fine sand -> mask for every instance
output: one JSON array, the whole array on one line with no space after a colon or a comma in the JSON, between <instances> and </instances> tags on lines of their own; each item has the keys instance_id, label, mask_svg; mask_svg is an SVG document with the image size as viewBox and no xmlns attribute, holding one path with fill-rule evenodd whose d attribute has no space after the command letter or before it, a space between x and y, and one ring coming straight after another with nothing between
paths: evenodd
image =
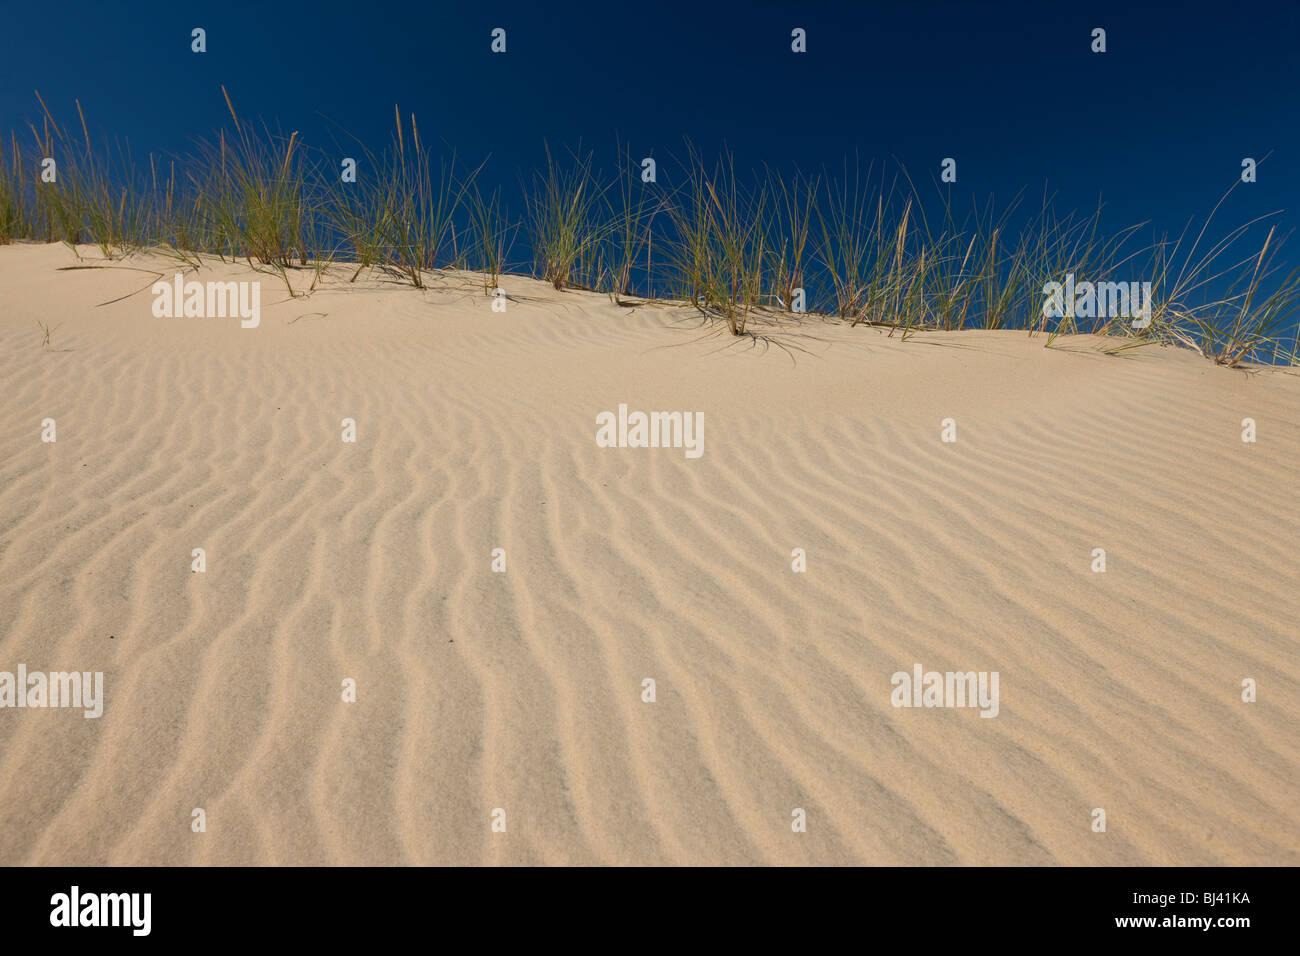
<instances>
[{"instance_id":1,"label":"fine sand","mask_svg":"<svg viewBox=\"0 0 1300 956\"><path fill-rule=\"evenodd\" d=\"M607 297L506 277L507 311L494 314L475 276L439 276L426 291L340 266L310 297L288 298L278 277L216 262L190 278L262 281L261 326L224 318L154 318L148 285L178 269L159 255L110 262L57 245L0 246L0 671L103 671L105 704L99 720L70 709L0 709L0 864L1300 864L1300 376L1224 370L1187 351L1151 347L1108 357L1100 340L979 331L901 337L819 321L758 325L761 336L737 340L687 307L615 307ZM999 672L1000 710L892 707L891 674L925 670ZM705 449L597 447L596 414L629 409L703 412ZM342 419L356 420L356 444L341 441ZM1258 441L1242 442L1242 419L1255 420ZM940 441L945 418L956 420L957 442ZM191 571L192 549L205 549L206 572ZM806 550L807 572L792 571L793 549ZM1106 549L1106 573L1092 571L1094 548ZM45 418L56 420L56 442L40 440ZM47 351L36 319L55 327Z\"/></svg>"}]
</instances>

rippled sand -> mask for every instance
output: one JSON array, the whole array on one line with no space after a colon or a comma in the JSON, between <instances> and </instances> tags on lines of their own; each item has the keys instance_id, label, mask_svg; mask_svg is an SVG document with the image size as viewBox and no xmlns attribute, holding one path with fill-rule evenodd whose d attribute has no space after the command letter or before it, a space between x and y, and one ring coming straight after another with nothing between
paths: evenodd
<instances>
[{"instance_id":1,"label":"rippled sand","mask_svg":"<svg viewBox=\"0 0 1300 956\"><path fill-rule=\"evenodd\" d=\"M898 336L811 321L736 342L683 307L617 308L606 297L507 278L508 310L494 314L473 276L445 275L424 293L371 274L349 286L342 268L310 297L288 299L278 278L216 263L197 278L262 281L261 327L241 330L237 319L155 319L147 286L175 264L151 255L80 271L66 246L0 246L0 669L103 671L106 703L98 721L69 710L0 709L0 864L535 863L1300 864L1300 376L1225 371L1188 352L1150 348L1106 357L1088 337L1045 342L1014 331ZM596 413L618 408L704 412L704 451L597 448ZM891 707L892 673L925 669L1000 673L1000 712ZM357 443L340 441L341 419L356 419ZM40 442L42 419L57 420L57 442ZM1258 442L1240 440L1244 417L1257 421ZM940 441L942 419L955 419L958 441ZM792 572L792 549L806 549L807 573ZM1094 547L1107 550L1107 573L1092 572ZM1245 677L1258 681L1258 701L1241 701ZM492 572L492 549L506 549L507 572ZM208 569L191 573L191 549L202 547ZM46 352L34 318L56 326ZM807 833L792 832L793 809L806 810ZM1092 832L1093 808L1106 810L1107 832ZM206 811L206 833L191 830L193 809ZM506 833L492 832L493 809L505 810ZM643 679L656 681L656 702L642 702Z\"/></svg>"}]
</instances>

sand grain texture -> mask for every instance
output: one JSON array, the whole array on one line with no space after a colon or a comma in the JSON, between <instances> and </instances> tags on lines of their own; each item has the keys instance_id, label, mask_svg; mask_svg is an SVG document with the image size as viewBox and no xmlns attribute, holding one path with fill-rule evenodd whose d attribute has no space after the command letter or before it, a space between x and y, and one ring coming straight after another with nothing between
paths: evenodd
<instances>
[{"instance_id":1,"label":"sand grain texture","mask_svg":"<svg viewBox=\"0 0 1300 956\"><path fill-rule=\"evenodd\" d=\"M1061 339L1053 350L1017 331L898 336L813 322L739 343L680 308L616 308L604 297L507 277L508 312L496 315L470 277L450 275L423 293L373 275L289 300L276 277L216 263L197 277L263 281L262 326L244 331L234 319L154 319L147 286L170 262L147 255L83 271L65 246L0 246L0 669L103 670L107 699L102 719L59 710L0 710L0 864L1300 864L1300 498L1300 376L1226 371L1184 351L1149 349L1105 357L1090 338ZM999 671L1001 713L891 707L890 674L919 662L928 669ZM705 451L597 448L594 416L623 402L634 409L704 411ZM342 418L357 419L358 443L340 442ZM957 420L958 442L941 444L939 422ZM1108 573L1089 571L1094 547L1107 549ZM1258 680L1259 701L1240 701L1242 678ZM43 418L57 419L58 442L40 443ZM490 811L507 810L507 833L490 833ZM1257 420L1258 443L1240 441L1242 418ZM189 571L194 547L207 549L207 573ZM808 550L808 573L791 572L794 547ZM790 831L794 807L807 809L808 833ZM1090 832L1094 807L1107 810L1108 832ZM356 679L359 701L342 703L340 682ZM190 832L193 808L207 811L207 833ZM507 573L490 572L495 547L507 549ZM640 701L644 677L657 680L657 703ZM43 352L36 318L58 326Z\"/></svg>"}]
</instances>

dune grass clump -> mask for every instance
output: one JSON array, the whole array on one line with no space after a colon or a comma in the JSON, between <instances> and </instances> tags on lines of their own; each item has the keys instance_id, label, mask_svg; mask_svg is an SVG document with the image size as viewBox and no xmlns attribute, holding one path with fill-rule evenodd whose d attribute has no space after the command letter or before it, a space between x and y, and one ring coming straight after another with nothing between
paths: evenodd
<instances>
[{"instance_id":1,"label":"dune grass clump","mask_svg":"<svg viewBox=\"0 0 1300 956\"><path fill-rule=\"evenodd\" d=\"M796 309L796 290L804 289L811 257L809 243L820 184L820 177L807 178L797 170L789 178L768 167L766 175L769 214L764 226L764 243L767 259L764 268L775 305L787 313Z\"/></svg>"},{"instance_id":2,"label":"dune grass clump","mask_svg":"<svg viewBox=\"0 0 1300 956\"><path fill-rule=\"evenodd\" d=\"M247 260L270 268L282 275L296 264L304 266L319 250L309 245L315 200L308 186L310 164L293 131L287 138L263 128L260 133L240 120L229 97L222 88L234 128L233 137L221 131L216 143L201 143L201 177L195 180L201 244L225 258Z\"/></svg>"},{"instance_id":3,"label":"dune grass clump","mask_svg":"<svg viewBox=\"0 0 1300 956\"><path fill-rule=\"evenodd\" d=\"M669 245L669 259L678 288L696 309L721 316L734 336L744 334L750 315L762 305L769 237L767 213L769 202L766 182L745 183L737 176L733 157L728 153L710 168L693 148L689 148L683 185L667 204L675 234Z\"/></svg>"},{"instance_id":4,"label":"dune grass clump","mask_svg":"<svg viewBox=\"0 0 1300 956\"><path fill-rule=\"evenodd\" d=\"M397 270L417 288L425 288L424 272L447 266L461 258L455 237L454 220L478 174L477 168L463 177L457 176L455 154L438 160L436 177L432 152L421 140L415 116L410 115L410 145L406 142L400 118L395 108L395 136L387 155L375 164L379 175L358 178L360 219L366 241L378 246L372 252L388 266Z\"/></svg>"},{"instance_id":5,"label":"dune grass clump","mask_svg":"<svg viewBox=\"0 0 1300 956\"><path fill-rule=\"evenodd\" d=\"M0 136L0 244L7 244L17 240L35 240L37 236L36 212L30 199L30 186L22 149L15 134L11 130L7 153L4 139Z\"/></svg>"},{"instance_id":6,"label":"dune grass clump","mask_svg":"<svg viewBox=\"0 0 1300 956\"><path fill-rule=\"evenodd\" d=\"M136 191L116 176L103 158L97 159L91 148L88 133L80 144L57 123L41 99L43 115L41 129L29 126L42 160L42 173L51 176L36 193L35 217L44 221L46 238L75 245L84 236L104 250L131 249L144 232L140 216L145 208ZM84 133L85 119L78 101L77 108ZM48 157L54 164L44 169ZM52 161L57 151L60 159Z\"/></svg>"},{"instance_id":7,"label":"dune grass clump","mask_svg":"<svg viewBox=\"0 0 1300 956\"><path fill-rule=\"evenodd\" d=\"M395 105L393 139L387 151L379 156L364 147L357 182L321 184L325 193L324 216L330 230L355 261L352 282L367 268L380 267L396 272L417 288L426 288L426 273L465 262L457 241L455 221L475 183L480 167L462 176L457 174L455 153L448 158L438 157L436 175L433 153L421 139L415 114L410 115L409 144L399 111ZM500 216L490 215L484 224L495 228Z\"/></svg>"},{"instance_id":8,"label":"dune grass clump","mask_svg":"<svg viewBox=\"0 0 1300 956\"><path fill-rule=\"evenodd\" d=\"M878 281L883 267L882 238L887 233L885 195L878 192L873 205L870 183L871 169L867 173L867 182L863 182L860 169L855 163L851 183L846 161L842 178L828 181L825 195L815 207L819 236L817 252L832 291L834 312L842 319L851 321L854 325L870 316L873 279Z\"/></svg>"},{"instance_id":9,"label":"dune grass clump","mask_svg":"<svg viewBox=\"0 0 1300 956\"><path fill-rule=\"evenodd\" d=\"M358 142L356 180L341 181L337 157L241 117L222 88L230 123L183 156L154 156L137 169L128 146L95 147L79 102L75 127L61 125L39 97L39 121L0 140L0 241L93 243L108 257L159 247L192 267L205 255L243 261L281 276L292 295L313 289L331 263L347 263L351 281L372 268L422 290L445 269L476 269L491 296L503 275L522 266L558 290L600 290L622 305L657 294L687 303L737 336L749 335L756 314L778 324L796 312L897 333L905 339L923 331L1020 330L1053 344L1063 335L1086 333L1109 337L1113 354L1157 344L1190 347L1221 365L1300 364L1300 269L1285 270L1276 214L1248 222L1211 241L1210 229L1227 193L1196 232L1139 242L1142 225L1105 230L1100 207L1085 215L1058 215L1049 194L1030 212L1019 195L1000 209L990 201L961 211L941 185L925 196L902 166L894 173L847 160L835 171L744 174L729 151L710 163L689 141L683 158L645 179L627 146L618 145L614 175L606 175L592 150L558 157L545 147L545 168L522 178L522 217L513 215L506 191L480 182L486 162L461 169L454 151L435 150L395 105L392 141L378 154ZM1126 314L1057 314L1044 308L1046 286L1068 276L1091 283L1148 283L1142 322ZM292 277L306 267L313 277L307 290ZM57 163L53 182L40 176L47 159ZM521 264L511 258L519 241L527 247Z\"/></svg>"},{"instance_id":10,"label":"dune grass clump","mask_svg":"<svg viewBox=\"0 0 1300 956\"><path fill-rule=\"evenodd\" d=\"M510 222L500 187L485 196L476 183L467 199L472 240L472 264L483 277L485 294L491 295L498 287L501 274L508 268L509 258L518 226Z\"/></svg>"},{"instance_id":11,"label":"dune grass clump","mask_svg":"<svg viewBox=\"0 0 1300 956\"><path fill-rule=\"evenodd\" d=\"M612 194L606 214L610 225L604 232L609 248L607 258L609 274L607 293L617 305L634 294L632 280L634 270L644 251L646 258L645 275L648 284L651 271L652 230L655 218L664 208L664 202L658 191L647 187L641 180L628 148L620 147L617 151L618 162L624 174L615 178L616 186L606 191Z\"/></svg>"},{"instance_id":12,"label":"dune grass clump","mask_svg":"<svg viewBox=\"0 0 1300 956\"><path fill-rule=\"evenodd\" d=\"M530 187L525 193L528 233L536 266L542 278L559 291L570 286L591 289L599 285L603 266L602 245L613 224L601 214L609 185L593 168L593 154L572 154L568 164L557 162L546 146L546 173L535 173Z\"/></svg>"}]
</instances>

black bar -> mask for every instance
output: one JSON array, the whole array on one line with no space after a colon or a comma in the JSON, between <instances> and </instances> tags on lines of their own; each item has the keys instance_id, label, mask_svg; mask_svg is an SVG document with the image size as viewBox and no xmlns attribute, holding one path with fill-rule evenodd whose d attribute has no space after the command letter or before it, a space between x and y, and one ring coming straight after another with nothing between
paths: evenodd
<instances>
[{"instance_id":1,"label":"black bar","mask_svg":"<svg viewBox=\"0 0 1300 956\"><path fill-rule=\"evenodd\" d=\"M5 942L90 943L112 939L132 945L239 942L284 939L298 946L421 940L423 945L463 947L466 936L486 946L519 938L537 945L564 943L610 948L738 943L869 944L892 940L913 945L999 945L1056 941L1131 941L1139 945L1228 946L1274 937L1291 923L1294 871L1286 868L1004 868L678 869L571 869L544 873L528 869L300 868L9 868L0 870L0 920ZM144 906L126 910L122 896L109 901L120 911L119 926L54 926L52 919L68 917L74 885L85 918L97 919L102 894L149 894L148 935L142 935ZM1151 918L1151 925L1120 925L1118 921Z\"/></svg>"}]
</instances>

